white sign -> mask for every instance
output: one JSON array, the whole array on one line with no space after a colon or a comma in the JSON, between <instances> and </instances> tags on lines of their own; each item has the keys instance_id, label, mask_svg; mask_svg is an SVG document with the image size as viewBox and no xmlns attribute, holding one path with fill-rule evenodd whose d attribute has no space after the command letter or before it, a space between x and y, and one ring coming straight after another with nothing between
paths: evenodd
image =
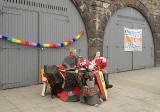
<instances>
[{"instance_id":1,"label":"white sign","mask_svg":"<svg viewBox=\"0 0 160 112\"><path fill-rule=\"evenodd\" d=\"M142 29L134 29L126 28L125 26L124 31L124 51L142 51Z\"/></svg>"}]
</instances>

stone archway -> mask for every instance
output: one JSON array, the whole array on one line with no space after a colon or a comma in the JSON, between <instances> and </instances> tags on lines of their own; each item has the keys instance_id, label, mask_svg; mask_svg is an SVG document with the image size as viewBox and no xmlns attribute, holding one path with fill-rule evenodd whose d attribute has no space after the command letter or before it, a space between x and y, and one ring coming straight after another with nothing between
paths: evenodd
<instances>
[{"instance_id":1,"label":"stone archway","mask_svg":"<svg viewBox=\"0 0 160 112\"><path fill-rule=\"evenodd\" d=\"M105 18L107 22L105 25L107 25L108 22L112 15L121 8L129 7L134 8L142 14L148 23L151 29L152 34L153 38L154 45L155 51L154 53L155 55L154 54L155 58L154 57L155 67L156 65L156 56L157 58L156 51L157 47L156 49L156 43L157 39L156 30L154 24L154 19L152 15L151 17L151 14L148 8L146 7L145 6L140 0L118 0L116 1L107 8L106 13L106 18Z\"/></svg>"},{"instance_id":2,"label":"stone archway","mask_svg":"<svg viewBox=\"0 0 160 112\"><path fill-rule=\"evenodd\" d=\"M115 12L109 20L105 30L104 37L104 41L103 48L104 54L102 55L107 58L108 66L107 68L109 73L125 71L146 68L155 66L154 65L154 50L153 37L149 26L148 23L142 14L134 8L128 7L124 7ZM124 30L125 28L134 29L140 29L142 32L141 36L142 42L142 49L138 51L137 50L133 51L127 51L125 50L124 41ZM131 42L133 42L132 39ZM137 46L138 45L134 46L137 47Z\"/></svg>"},{"instance_id":3,"label":"stone archway","mask_svg":"<svg viewBox=\"0 0 160 112\"><path fill-rule=\"evenodd\" d=\"M131 7L137 9L145 18L149 24L152 32L155 50L155 51L158 50L158 44L157 40L158 38L158 34L157 36L158 31L155 27L155 24L154 19L149 9L139 0L122 0L110 1L112 0L104 1L100 1L92 0L88 1L84 0L71 0L76 6L80 12L81 15L83 19L84 23L86 27L88 40L88 54L89 58L92 58L97 50L99 50L102 52L103 52L103 48L104 32L109 19L114 13L115 12L121 8L126 7ZM155 64L157 63L158 55L159 54L155 52Z\"/></svg>"}]
</instances>

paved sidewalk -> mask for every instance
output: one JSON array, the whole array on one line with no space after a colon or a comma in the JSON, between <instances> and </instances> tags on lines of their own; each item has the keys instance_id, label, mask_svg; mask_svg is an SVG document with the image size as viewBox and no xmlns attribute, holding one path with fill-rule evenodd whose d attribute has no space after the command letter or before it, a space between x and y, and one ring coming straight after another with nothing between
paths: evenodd
<instances>
[{"instance_id":1,"label":"paved sidewalk","mask_svg":"<svg viewBox=\"0 0 160 112\"><path fill-rule=\"evenodd\" d=\"M86 105L79 102L64 102L57 98L55 98L51 99L49 89L47 90L47 94L44 98L40 96L41 90L41 86L43 85L34 85L29 87L25 87L5 90L0 91L0 112L160 112L160 68L150 68L148 69L139 70L133 71L125 72L110 74L110 81L114 86L114 88L110 89L109 92L109 100L96 107Z\"/></svg>"}]
</instances>

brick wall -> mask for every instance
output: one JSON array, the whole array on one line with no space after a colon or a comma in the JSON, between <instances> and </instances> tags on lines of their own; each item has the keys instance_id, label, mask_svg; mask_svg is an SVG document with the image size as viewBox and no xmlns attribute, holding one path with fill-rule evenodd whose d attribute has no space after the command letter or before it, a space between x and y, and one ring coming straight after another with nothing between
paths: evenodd
<instances>
[{"instance_id":1,"label":"brick wall","mask_svg":"<svg viewBox=\"0 0 160 112\"><path fill-rule=\"evenodd\" d=\"M140 12L141 12L144 17L145 17L149 24L150 25L153 37L155 46L155 61L157 66L160 65L160 0L71 0L75 5L79 11L81 15L85 25L87 33L88 39L88 51L89 58L92 58L97 50L103 51L103 45L104 33L107 23L109 19L114 13L116 11L120 8L127 7L129 7L128 6L136 9Z\"/></svg>"}]
</instances>

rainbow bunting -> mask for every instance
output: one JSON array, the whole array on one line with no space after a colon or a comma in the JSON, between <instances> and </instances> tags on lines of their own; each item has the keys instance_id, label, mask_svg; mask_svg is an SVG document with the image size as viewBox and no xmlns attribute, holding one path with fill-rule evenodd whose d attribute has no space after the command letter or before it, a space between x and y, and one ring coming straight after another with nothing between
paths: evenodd
<instances>
[{"instance_id":1,"label":"rainbow bunting","mask_svg":"<svg viewBox=\"0 0 160 112\"><path fill-rule=\"evenodd\" d=\"M60 43L51 44L45 43L39 43L31 42L20 40L18 40L14 38L8 37L1 35L0 34L0 39L4 39L10 41L8 42L13 42L14 43L26 45L30 46L41 47L47 48L48 46L48 48L51 47L63 47L67 46L71 44L77 40L84 35L84 31L83 31L80 33L75 37L71 40Z\"/></svg>"},{"instance_id":2,"label":"rainbow bunting","mask_svg":"<svg viewBox=\"0 0 160 112\"><path fill-rule=\"evenodd\" d=\"M2 34L1 36L0 34L0 39L3 38Z\"/></svg>"}]
</instances>

